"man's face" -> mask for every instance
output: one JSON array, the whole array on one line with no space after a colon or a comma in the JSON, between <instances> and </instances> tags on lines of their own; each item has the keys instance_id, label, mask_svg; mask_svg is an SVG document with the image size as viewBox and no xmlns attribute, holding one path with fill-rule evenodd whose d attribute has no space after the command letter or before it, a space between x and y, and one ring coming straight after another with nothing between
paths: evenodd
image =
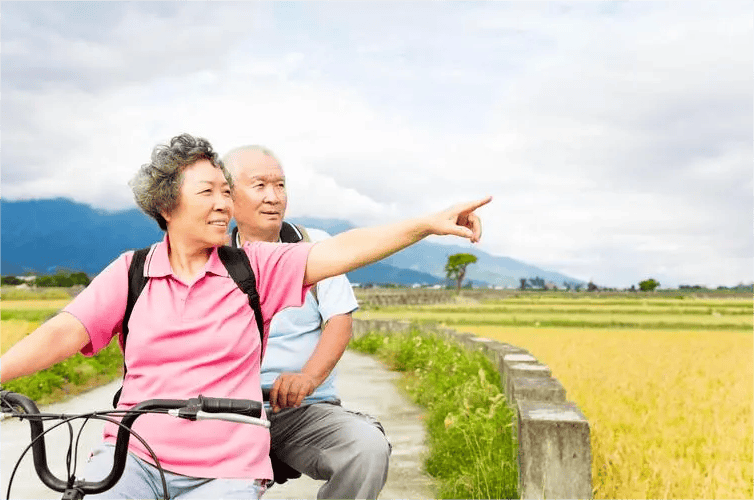
<instances>
[{"instance_id":1,"label":"man's face","mask_svg":"<svg viewBox=\"0 0 754 500\"><path fill-rule=\"evenodd\" d=\"M235 217L243 236L254 236L265 235L265 239L276 241L280 230L287 205L287 196L284 175L282 169L275 159L257 150L248 150L239 154L235 161L235 171L233 200Z\"/></svg>"}]
</instances>

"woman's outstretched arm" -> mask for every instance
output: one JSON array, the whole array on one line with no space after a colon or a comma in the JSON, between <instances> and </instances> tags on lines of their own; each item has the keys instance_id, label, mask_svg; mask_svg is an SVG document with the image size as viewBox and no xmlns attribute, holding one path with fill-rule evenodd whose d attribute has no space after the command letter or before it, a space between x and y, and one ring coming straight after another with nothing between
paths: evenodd
<instances>
[{"instance_id":1,"label":"woman's outstretched arm","mask_svg":"<svg viewBox=\"0 0 754 500\"><path fill-rule=\"evenodd\" d=\"M44 323L31 333L12 346L0 359L0 382L5 382L23 376L32 374L49 367L75 354L89 342L89 336L82 323L74 316L63 311Z\"/></svg>"},{"instance_id":2,"label":"woman's outstretched arm","mask_svg":"<svg viewBox=\"0 0 754 500\"><path fill-rule=\"evenodd\" d=\"M340 234L315 244L309 253L304 280L305 284L312 284L329 277L345 273L385 258L431 235L453 235L467 238L474 243L479 241L481 234L481 221L474 211L478 208L490 202L493 197L487 197L480 200L459 204L440 212L381 226L355 229Z\"/></svg>"}]
</instances>

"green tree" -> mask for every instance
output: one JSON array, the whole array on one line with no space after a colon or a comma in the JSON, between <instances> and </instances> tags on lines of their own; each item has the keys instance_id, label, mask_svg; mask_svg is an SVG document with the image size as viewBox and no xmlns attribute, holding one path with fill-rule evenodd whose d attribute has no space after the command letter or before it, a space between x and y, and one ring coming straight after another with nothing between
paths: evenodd
<instances>
[{"instance_id":1,"label":"green tree","mask_svg":"<svg viewBox=\"0 0 754 500\"><path fill-rule=\"evenodd\" d=\"M544 279L539 277L539 276L534 277L536 278L529 278L529 281L531 288L545 289L545 281Z\"/></svg>"},{"instance_id":2,"label":"green tree","mask_svg":"<svg viewBox=\"0 0 754 500\"><path fill-rule=\"evenodd\" d=\"M466 273L467 265L477 262L477 257L471 254L464 253L449 255L445 268L446 277L456 281L456 287L457 291L460 291L462 283Z\"/></svg>"},{"instance_id":3,"label":"green tree","mask_svg":"<svg viewBox=\"0 0 754 500\"><path fill-rule=\"evenodd\" d=\"M653 291L658 287L660 286L660 283L652 278L639 282L639 288L643 291Z\"/></svg>"},{"instance_id":4,"label":"green tree","mask_svg":"<svg viewBox=\"0 0 754 500\"><path fill-rule=\"evenodd\" d=\"M24 281L14 276L2 276L2 280L1 281L3 285L19 285L23 283L24 283Z\"/></svg>"}]
</instances>

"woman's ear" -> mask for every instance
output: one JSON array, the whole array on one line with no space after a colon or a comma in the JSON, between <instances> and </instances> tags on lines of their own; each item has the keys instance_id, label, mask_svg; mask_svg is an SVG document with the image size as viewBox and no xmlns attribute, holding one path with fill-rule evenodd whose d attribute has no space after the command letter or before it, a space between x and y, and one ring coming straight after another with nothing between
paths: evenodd
<instances>
[{"instance_id":1,"label":"woman's ear","mask_svg":"<svg viewBox=\"0 0 754 500\"><path fill-rule=\"evenodd\" d=\"M169 213L161 209L160 214L166 222L167 223L171 221L171 217Z\"/></svg>"}]
</instances>

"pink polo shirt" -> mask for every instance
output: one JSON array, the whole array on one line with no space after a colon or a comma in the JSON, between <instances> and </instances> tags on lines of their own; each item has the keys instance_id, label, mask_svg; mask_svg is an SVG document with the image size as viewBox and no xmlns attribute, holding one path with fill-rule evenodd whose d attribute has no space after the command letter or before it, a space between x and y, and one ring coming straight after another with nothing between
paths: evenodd
<instances>
[{"instance_id":1,"label":"pink polo shirt","mask_svg":"<svg viewBox=\"0 0 754 500\"><path fill-rule=\"evenodd\" d=\"M129 332L125 357L128 368L118 408L127 409L146 399L189 399L198 395L261 400L260 371L260 337L248 298L235 284L214 249L202 273L192 283L185 283L173 274L169 260L167 238L153 247L146 259L145 274L150 278L135 305L129 323ZM164 469L191 477L269 479L273 478L269 457L269 430L258 426L217 421L190 421L157 414L140 416L132 427L155 451ZM275 244L258 242L244 245L256 278L265 328L265 343L271 317L283 308L302 305L308 288L302 285L310 244ZM89 357L103 348L120 332L127 300L128 270L134 252L126 252L107 267L64 310L81 320L91 339L81 352ZM151 463L152 459L139 440L131 438L128 450ZM118 426L107 423L104 433L105 440L114 443Z\"/></svg>"}]
</instances>

